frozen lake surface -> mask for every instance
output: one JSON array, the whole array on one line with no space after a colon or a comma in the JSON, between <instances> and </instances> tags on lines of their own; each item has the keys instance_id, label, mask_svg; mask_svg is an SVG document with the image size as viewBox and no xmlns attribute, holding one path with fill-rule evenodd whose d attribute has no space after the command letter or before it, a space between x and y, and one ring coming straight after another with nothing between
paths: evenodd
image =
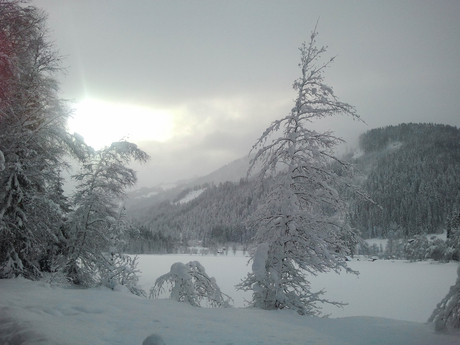
<instances>
[{"instance_id":1,"label":"frozen lake surface","mask_svg":"<svg viewBox=\"0 0 460 345\"><path fill-rule=\"evenodd\" d=\"M351 268L360 272L360 275L327 273L311 278L311 286L313 291L326 290L325 298L331 300L349 303L343 309L327 304L323 305L323 311L331 317L362 316L370 316L383 317L407 321L426 322L436 305L446 294L450 286L455 283L458 263L452 262L447 264L435 262L411 262L400 260L377 260L373 262L362 258L360 261L353 260L348 263ZM249 258L237 252L237 256L232 254L215 256L185 255L140 255L138 268L142 271L140 281L140 285L147 291L153 286L156 279L163 274L169 272L171 265L176 262L186 263L190 261L199 261L205 268L208 275L216 278L217 283L223 292L231 296L235 302L235 307L245 307L245 299L251 299L251 292L237 291L235 287L246 275L251 270L251 264L247 265Z\"/></svg>"}]
</instances>

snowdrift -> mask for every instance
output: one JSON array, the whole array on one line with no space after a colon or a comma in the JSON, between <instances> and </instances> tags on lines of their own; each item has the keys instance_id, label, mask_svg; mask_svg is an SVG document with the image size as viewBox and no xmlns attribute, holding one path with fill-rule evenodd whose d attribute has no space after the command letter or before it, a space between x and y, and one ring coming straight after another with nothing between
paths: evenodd
<instances>
[{"instance_id":1,"label":"snowdrift","mask_svg":"<svg viewBox=\"0 0 460 345\"><path fill-rule=\"evenodd\" d=\"M460 344L460 337L454 335L434 333L433 324L402 321L373 317L317 318L301 316L289 311L268 311L244 308L199 308L170 300L148 300L129 294L122 289L115 291L105 288L81 289L53 287L46 283L29 281L22 278L8 280L0 280L0 344L42 344L79 345L83 344L102 345L141 345L144 339L153 333L161 335L167 345L220 344L230 345L253 344L269 344L366 345L370 344L393 345L449 345Z\"/></svg>"},{"instance_id":2,"label":"snowdrift","mask_svg":"<svg viewBox=\"0 0 460 345\"><path fill-rule=\"evenodd\" d=\"M152 333L159 334L167 345L221 344L230 345L262 344L269 345L289 344L344 345L366 345L370 344L391 345L460 345L460 335L434 333L433 324L398 320L381 317L353 316L334 318L316 318L301 316L289 311L268 311L250 308L199 308L166 299L151 300L138 297L128 293L122 289L115 291L103 287L88 289L54 287L45 283L18 278L10 280L0 280L0 345L41 344L79 345L83 344L102 345L140 345ZM451 282L443 278L449 273L453 282L456 264L437 265L428 263L382 262L352 262L362 270L360 278L349 275L327 275L314 283L315 287L324 283L331 294L330 298L341 297L339 291L349 298L350 306L338 310L349 315L359 312L363 315L385 315L386 311L380 306L395 300L400 304L407 295L419 296L419 305L427 304L418 293L426 288L433 294L445 295ZM234 295L228 288L246 267L247 257L196 257L206 268L208 273L215 276L223 291ZM153 280L154 270L159 266L161 274L171 261L190 261L190 256L176 256L142 256L140 260L146 274L140 281ZM387 288L392 281L401 295L394 295L395 290ZM406 309L411 309L412 300L406 300ZM418 284L419 288L414 290L408 281ZM415 273L404 281L402 277L407 276L409 271ZM223 276L215 274L219 266ZM429 315L422 315L423 320L428 319ZM383 288L375 290L379 283ZM224 275L231 279L225 282ZM444 273L436 276L434 272ZM363 291L369 291L368 297Z\"/></svg>"}]
</instances>

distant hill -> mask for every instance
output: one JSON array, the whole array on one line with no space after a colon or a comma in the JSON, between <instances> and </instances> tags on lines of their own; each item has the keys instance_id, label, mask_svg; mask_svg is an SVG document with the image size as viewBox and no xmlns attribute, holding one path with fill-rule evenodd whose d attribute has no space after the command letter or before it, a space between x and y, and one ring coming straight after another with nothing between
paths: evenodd
<instances>
[{"instance_id":1,"label":"distant hill","mask_svg":"<svg viewBox=\"0 0 460 345\"><path fill-rule=\"evenodd\" d=\"M429 124L403 124L395 126L373 129L361 135L359 149L345 158L355 164L362 174L357 181L377 205L349 196L349 219L351 226L359 230L365 238L386 237L391 236L408 237L421 233L435 233L444 231L446 221L460 205L460 130L452 126ZM139 242L168 241L168 248L187 240L201 241L207 245L230 242L249 243L253 235L252 230L245 227L245 219L255 210L266 195L267 190L262 191L257 189L254 181L245 179L250 159L246 157L235 161L203 177L177 183L173 185L145 188L131 193L127 206L128 216L134 220L144 237Z\"/></svg>"},{"instance_id":2,"label":"distant hill","mask_svg":"<svg viewBox=\"0 0 460 345\"><path fill-rule=\"evenodd\" d=\"M249 187L246 177L251 157L243 157L228 164L205 176L178 182L166 186L162 185L136 190L128 194L129 199L126 203L127 215L139 225L154 232L161 231L178 238L185 235L189 238L195 239L204 236L214 228L219 227L225 227L226 236L231 237L229 229L241 228L242 221L241 214L233 216L233 212L242 213L241 208L243 202L249 209L251 202L247 200L247 193L253 194ZM220 204L220 208L214 206Z\"/></svg>"},{"instance_id":3,"label":"distant hill","mask_svg":"<svg viewBox=\"0 0 460 345\"><path fill-rule=\"evenodd\" d=\"M188 184L199 185L207 183L212 183L217 184L227 182L239 182L242 178L246 178L250 162L251 157L245 156L232 162L205 176L196 178L188 182L190 183Z\"/></svg>"},{"instance_id":4,"label":"distant hill","mask_svg":"<svg viewBox=\"0 0 460 345\"><path fill-rule=\"evenodd\" d=\"M353 225L368 237L386 237L390 234L409 237L415 234L440 232L445 229L446 220L451 216L453 210L460 206L460 130L453 126L434 124L416 124L410 123L373 129L361 135L359 143L359 154L350 158L365 175L363 187L380 207L356 200L352 205L350 215Z\"/></svg>"},{"instance_id":5,"label":"distant hill","mask_svg":"<svg viewBox=\"0 0 460 345\"><path fill-rule=\"evenodd\" d=\"M206 184L217 184L225 182L239 182L242 178L246 178L251 157L245 156L230 163L204 176L196 177L191 179L178 181L175 183L167 184L161 184L150 188L144 187L140 189L132 191L128 194L130 199L143 198L148 198L154 195L162 193L169 190L173 190L171 194L178 193L184 189Z\"/></svg>"},{"instance_id":6,"label":"distant hill","mask_svg":"<svg viewBox=\"0 0 460 345\"><path fill-rule=\"evenodd\" d=\"M232 242L246 244L250 243L254 234L252 230L245 227L244 222L250 214L254 212L264 196L264 192L257 189L254 181L247 181L242 179L239 183L227 182L216 184L211 183L183 189L172 199L166 199L167 191L143 200L137 199L127 209L128 215L140 230L141 240L130 242L138 247L128 247L124 250L140 253L151 252L164 252L165 246L174 252L174 247L181 246L192 241L200 241L201 245L209 247ZM165 242L157 248L158 241Z\"/></svg>"}]
</instances>

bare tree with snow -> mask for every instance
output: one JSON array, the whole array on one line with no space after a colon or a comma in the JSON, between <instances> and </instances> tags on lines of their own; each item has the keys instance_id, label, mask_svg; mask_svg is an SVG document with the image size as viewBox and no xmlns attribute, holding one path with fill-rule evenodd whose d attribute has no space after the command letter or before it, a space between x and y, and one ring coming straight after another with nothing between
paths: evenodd
<instances>
[{"instance_id":1,"label":"bare tree with snow","mask_svg":"<svg viewBox=\"0 0 460 345\"><path fill-rule=\"evenodd\" d=\"M134 287L135 279L135 264L127 258L120 254L117 246L123 239L129 229L125 216L122 201L126 197L125 190L135 184L137 180L135 171L127 166L130 161L146 162L150 157L135 144L124 141L120 141L95 152L89 156L82 166L80 172L72 177L77 181L76 191L72 198L74 210L69 216L63 235L65 246L65 271L68 277L73 283L90 286L102 282L109 285L127 283Z\"/></svg>"},{"instance_id":2,"label":"bare tree with snow","mask_svg":"<svg viewBox=\"0 0 460 345\"><path fill-rule=\"evenodd\" d=\"M356 120L360 120L353 106L339 101L332 88L324 83L324 71L333 62L334 57L324 63L319 61L326 48L316 48L316 26L308 44L301 45L301 77L295 81L293 87L297 93L294 106L288 115L272 123L253 146L255 157L252 161L250 171L257 163L262 166L259 178L261 182L268 181L271 189L265 203L252 215L249 225L257 229L255 243L259 245L252 258L253 270L237 287L243 290L252 290L254 295L250 305L266 309L292 309L303 315L318 315L320 308L316 302L324 302L341 305L341 303L328 301L322 298L323 291L312 292L306 274L315 275L320 272L348 270L344 256L348 253L347 238L356 236L345 223L346 204L338 190L349 185L349 178L352 174L352 167L334 156L334 148L343 141L331 132L320 133L308 127L314 121L336 115L347 115Z\"/></svg>"}]
</instances>

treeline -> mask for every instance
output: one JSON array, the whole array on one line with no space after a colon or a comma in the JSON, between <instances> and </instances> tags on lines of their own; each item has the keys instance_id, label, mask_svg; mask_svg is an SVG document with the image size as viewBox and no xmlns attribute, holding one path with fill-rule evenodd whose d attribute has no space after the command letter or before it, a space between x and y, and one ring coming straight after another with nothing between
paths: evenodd
<instances>
[{"instance_id":1,"label":"treeline","mask_svg":"<svg viewBox=\"0 0 460 345\"><path fill-rule=\"evenodd\" d=\"M452 260L456 261L460 261L460 212L456 211L452 217L447 222L447 228L446 239L443 239L438 236L422 235L416 235L410 238L401 238L391 231L388 235L388 240L385 247L374 244L370 246L365 243L361 244L358 249L359 254L374 256L384 259L403 259L413 261L418 261L431 260L444 262L448 262Z\"/></svg>"},{"instance_id":2,"label":"treeline","mask_svg":"<svg viewBox=\"0 0 460 345\"><path fill-rule=\"evenodd\" d=\"M392 126L370 130L360 137L360 148L365 154L353 161L366 176L362 187L378 205L356 199L350 211L351 224L362 232L363 236L370 238L379 237L388 238L389 232L398 233L399 237L412 237L419 234L426 234L441 232L446 229L446 222L460 205L460 130L453 126L430 124L403 124L396 126Z\"/></svg>"}]
</instances>

